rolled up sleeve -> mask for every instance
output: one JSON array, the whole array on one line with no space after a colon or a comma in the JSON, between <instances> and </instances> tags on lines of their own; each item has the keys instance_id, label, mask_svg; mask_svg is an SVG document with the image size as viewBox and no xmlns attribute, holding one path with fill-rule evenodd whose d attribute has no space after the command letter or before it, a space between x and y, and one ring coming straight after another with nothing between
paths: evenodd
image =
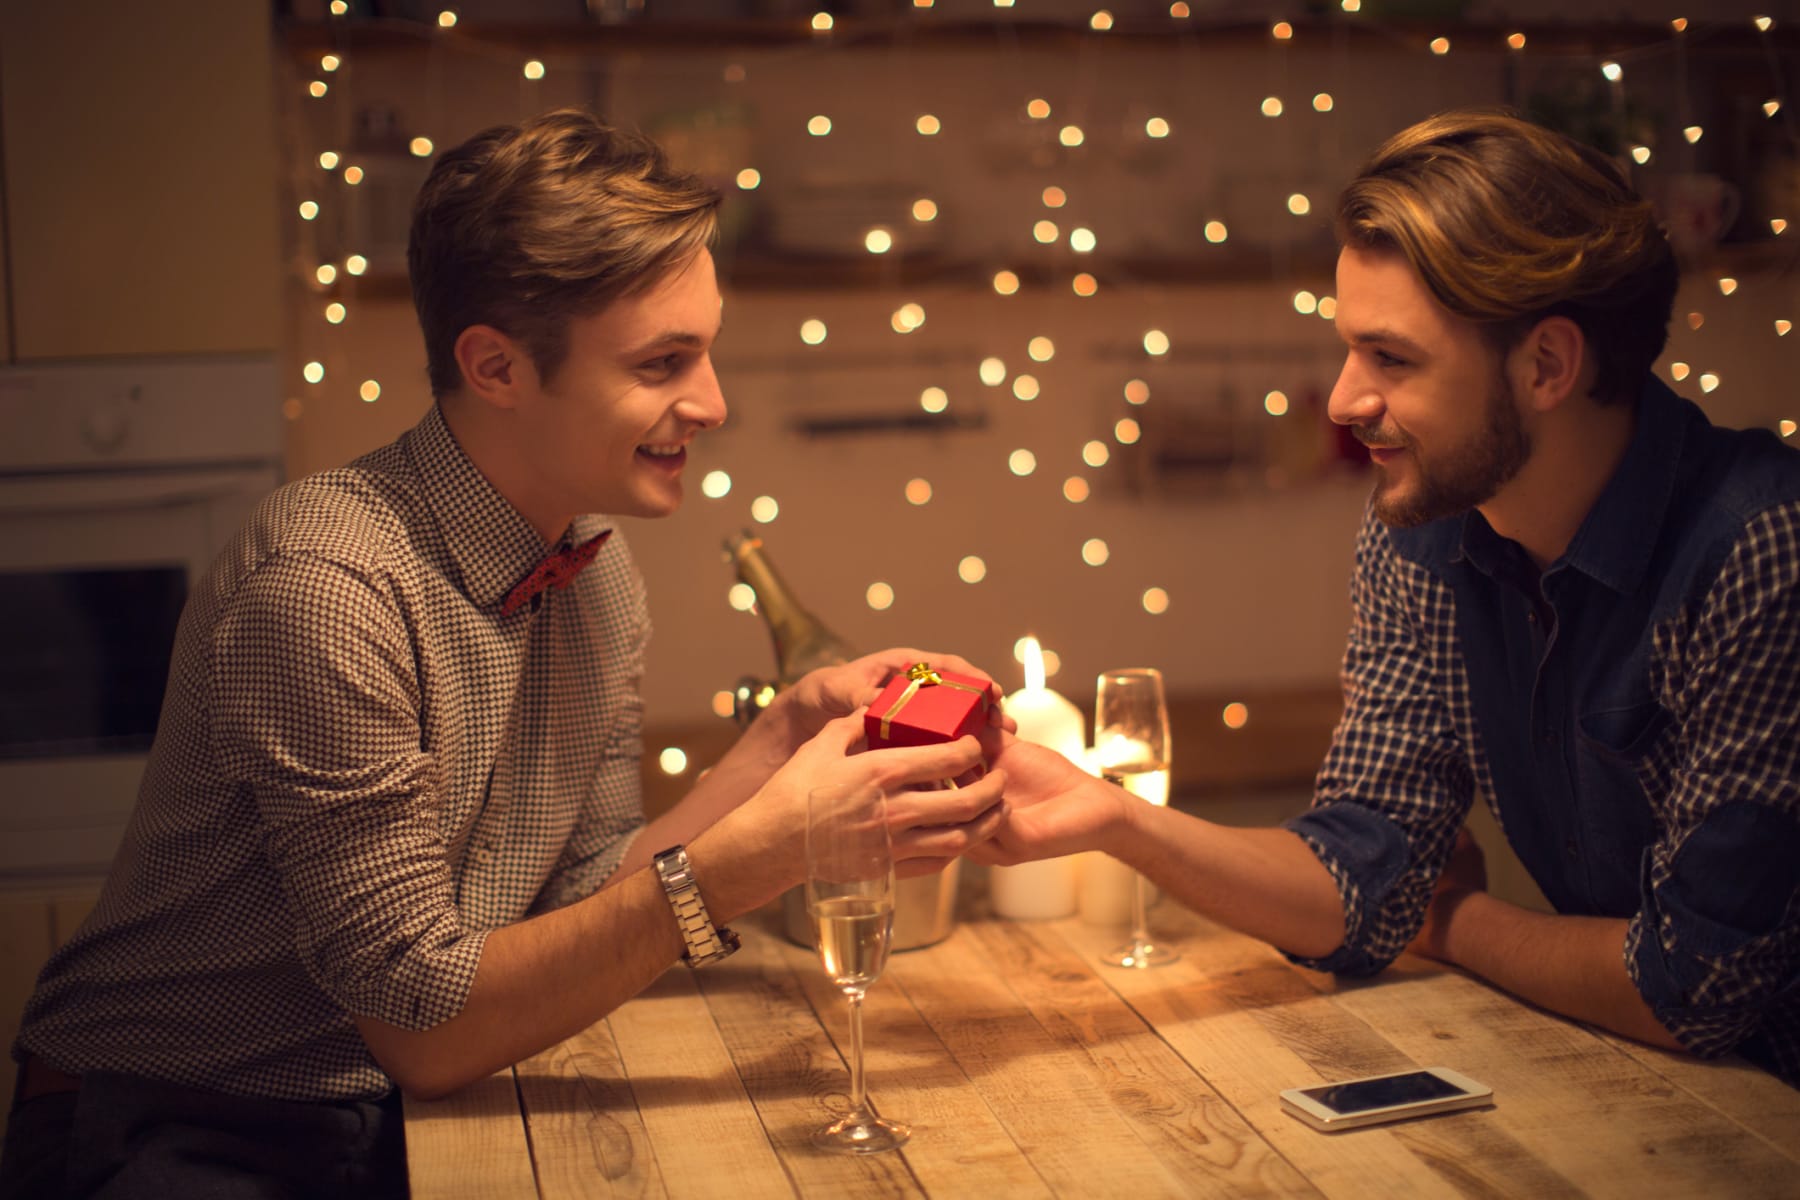
<instances>
[{"instance_id":1,"label":"rolled up sleeve","mask_svg":"<svg viewBox=\"0 0 1800 1200\"><path fill-rule=\"evenodd\" d=\"M1661 683L1681 724L1671 823L1645 854L1640 881L1642 907L1630 923L1626 944L1626 968L1658 1019L1690 1050L1705 1055L1725 1053L1758 1033L1786 1040L1789 1064L1800 1059L1800 905L1800 505L1771 510L1751 522L1688 624L1658 633L1667 669Z\"/></svg>"},{"instance_id":2,"label":"rolled up sleeve","mask_svg":"<svg viewBox=\"0 0 1800 1200\"><path fill-rule=\"evenodd\" d=\"M460 1012L473 980L486 934L465 926L457 910L439 823L445 790L437 762L421 747L421 698L411 640L387 580L306 553L273 557L246 580L215 629L210 660L215 751L227 775L254 799L263 826L265 852L285 895L297 954L315 985L344 1010L411 1029L427 1028Z\"/></svg>"},{"instance_id":3,"label":"rolled up sleeve","mask_svg":"<svg viewBox=\"0 0 1800 1200\"><path fill-rule=\"evenodd\" d=\"M1427 902L1474 794L1468 759L1434 675L1434 666L1420 620L1449 621L1450 594L1394 554L1382 523L1367 513L1357 543L1352 583L1353 619L1342 670L1346 707L1316 781L1313 807L1285 823L1317 853L1339 889L1345 917L1345 940L1335 952L1322 958L1289 957L1305 966L1354 976L1378 972L1402 951L1421 926Z\"/></svg>"}]
</instances>

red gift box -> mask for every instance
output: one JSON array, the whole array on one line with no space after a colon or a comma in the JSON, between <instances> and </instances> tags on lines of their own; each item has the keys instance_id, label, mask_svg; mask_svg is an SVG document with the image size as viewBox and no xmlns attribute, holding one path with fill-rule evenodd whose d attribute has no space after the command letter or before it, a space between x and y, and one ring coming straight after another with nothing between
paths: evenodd
<instances>
[{"instance_id":1,"label":"red gift box","mask_svg":"<svg viewBox=\"0 0 1800 1200\"><path fill-rule=\"evenodd\" d=\"M865 714L865 733L870 748L940 744L977 732L987 723L990 694L989 685L980 679L934 669L921 662L888 682Z\"/></svg>"}]
</instances>

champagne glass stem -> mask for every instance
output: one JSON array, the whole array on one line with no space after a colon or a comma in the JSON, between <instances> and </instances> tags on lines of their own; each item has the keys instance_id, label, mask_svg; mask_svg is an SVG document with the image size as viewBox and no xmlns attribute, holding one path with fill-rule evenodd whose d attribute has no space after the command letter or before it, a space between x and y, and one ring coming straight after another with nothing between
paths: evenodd
<instances>
[{"instance_id":1,"label":"champagne glass stem","mask_svg":"<svg viewBox=\"0 0 1800 1200\"><path fill-rule=\"evenodd\" d=\"M851 1043L851 1113L860 1115L866 1113L866 1102L864 1068L862 1006L863 994L860 990L848 994Z\"/></svg>"},{"instance_id":2,"label":"champagne glass stem","mask_svg":"<svg viewBox=\"0 0 1800 1200\"><path fill-rule=\"evenodd\" d=\"M1147 926L1147 900L1148 884L1143 875L1134 873L1134 883L1132 895L1132 903L1133 939L1139 948L1146 946L1149 940Z\"/></svg>"}]
</instances>

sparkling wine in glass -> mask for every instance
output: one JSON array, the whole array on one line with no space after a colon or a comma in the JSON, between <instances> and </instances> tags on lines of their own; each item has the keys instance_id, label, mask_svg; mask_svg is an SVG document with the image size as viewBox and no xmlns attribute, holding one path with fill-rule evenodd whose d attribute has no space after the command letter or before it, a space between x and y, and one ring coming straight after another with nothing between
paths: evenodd
<instances>
[{"instance_id":1,"label":"sparkling wine in glass","mask_svg":"<svg viewBox=\"0 0 1800 1200\"><path fill-rule=\"evenodd\" d=\"M851 1111L812 1135L814 1145L835 1153L864 1154L893 1150L905 1143L911 1131L906 1126L880 1117L869 1102L864 1081L862 1011L863 995L884 970L891 943L895 881L884 794L876 788L822 787L809 790L806 835L806 903L814 925L818 952L826 974L848 999L851 1039Z\"/></svg>"},{"instance_id":2,"label":"sparkling wine in glass","mask_svg":"<svg viewBox=\"0 0 1800 1200\"><path fill-rule=\"evenodd\" d=\"M1143 801L1166 807L1169 795L1170 740L1166 703L1161 672L1148 667L1102 672L1097 682L1095 751L1102 776ZM1152 941L1146 924L1148 882L1140 875L1134 876L1131 940L1104 956L1104 961L1121 966L1145 969L1177 961L1179 954Z\"/></svg>"}]
</instances>

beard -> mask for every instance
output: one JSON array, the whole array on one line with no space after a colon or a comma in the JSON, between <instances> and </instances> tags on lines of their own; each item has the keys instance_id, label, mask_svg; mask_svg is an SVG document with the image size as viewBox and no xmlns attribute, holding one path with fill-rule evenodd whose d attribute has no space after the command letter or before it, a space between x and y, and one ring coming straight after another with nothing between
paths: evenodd
<instances>
[{"instance_id":1,"label":"beard","mask_svg":"<svg viewBox=\"0 0 1800 1200\"><path fill-rule=\"evenodd\" d=\"M1376 517L1391 527L1411 527L1467 512L1490 500L1528 462L1533 448L1512 398L1508 382L1502 374L1493 381L1485 399L1484 427L1461 442L1427 451L1405 435L1358 427L1352 433L1367 446L1398 448L1412 464L1412 479L1409 487L1382 468L1371 499Z\"/></svg>"}]
</instances>

